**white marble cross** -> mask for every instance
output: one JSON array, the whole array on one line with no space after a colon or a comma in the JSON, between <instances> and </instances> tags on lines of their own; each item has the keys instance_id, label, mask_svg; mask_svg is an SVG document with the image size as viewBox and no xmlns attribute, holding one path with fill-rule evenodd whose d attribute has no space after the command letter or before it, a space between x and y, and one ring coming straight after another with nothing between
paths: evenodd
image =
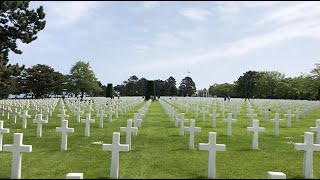
<instances>
[{"instance_id":1,"label":"white marble cross","mask_svg":"<svg viewBox=\"0 0 320 180\"><path fill-rule=\"evenodd\" d=\"M320 144L313 144L314 136L315 135L311 132L304 132L304 143L296 143L294 144L294 148L297 150L301 150L305 151L304 154L304 178L307 179L312 179L313 177L313 152L316 151L320 151Z\"/></svg>"},{"instance_id":2,"label":"white marble cross","mask_svg":"<svg viewBox=\"0 0 320 180\"><path fill-rule=\"evenodd\" d=\"M201 110L202 114L202 121L205 121L205 117L206 113L208 113L205 109L204 105L203 107L202 105L202 112Z\"/></svg>"},{"instance_id":3,"label":"white marble cross","mask_svg":"<svg viewBox=\"0 0 320 180\"><path fill-rule=\"evenodd\" d=\"M81 115L85 112L81 111L81 107L77 107L77 111L75 111L75 115L77 116L77 122L81 123L80 122Z\"/></svg>"},{"instance_id":4,"label":"white marble cross","mask_svg":"<svg viewBox=\"0 0 320 180\"><path fill-rule=\"evenodd\" d=\"M101 109L99 116L100 117L99 126L101 128L103 128L103 118L108 116L106 114L102 114L105 112L102 110Z\"/></svg>"},{"instance_id":5,"label":"white marble cross","mask_svg":"<svg viewBox=\"0 0 320 180\"><path fill-rule=\"evenodd\" d=\"M61 132L62 134L61 146L61 150L67 150L67 133L72 132L72 133L74 132L74 128L68 128L68 120L63 120L62 122L62 126L60 127L56 127L56 132Z\"/></svg>"},{"instance_id":6,"label":"white marble cross","mask_svg":"<svg viewBox=\"0 0 320 180\"><path fill-rule=\"evenodd\" d=\"M296 122L299 122L299 113L300 113L299 109L296 109L296 116L295 114L296 118Z\"/></svg>"},{"instance_id":7,"label":"white marble cross","mask_svg":"<svg viewBox=\"0 0 320 180\"><path fill-rule=\"evenodd\" d=\"M254 125L253 124L254 117L257 117L257 114L254 114L254 109L250 109L250 113L246 115L248 115L250 119L250 126Z\"/></svg>"},{"instance_id":8,"label":"white marble cross","mask_svg":"<svg viewBox=\"0 0 320 180\"><path fill-rule=\"evenodd\" d=\"M23 129L27 128L27 118L30 118L32 116L28 115L28 110L23 110L23 114L19 116L22 117L23 122L22 123L22 127Z\"/></svg>"},{"instance_id":9,"label":"white marble cross","mask_svg":"<svg viewBox=\"0 0 320 180\"><path fill-rule=\"evenodd\" d=\"M209 151L208 166L208 178L210 179L214 179L216 174L216 169L215 165L216 159L216 151L225 151L226 147L224 144L216 144L216 132L209 132L209 142L207 143L199 143L199 150L205 150Z\"/></svg>"},{"instance_id":10,"label":"white marble cross","mask_svg":"<svg viewBox=\"0 0 320 180\"><path fill-rule=\"evenodd\" d=\"M13 122L14 123L16 123L17 115L19 115L18 110L17 112L17 108L14 108L14 111L12 111L13 117L14 115Z\"/></svg>"},{"instance_id":11,"label":"white marble cross","mask_svg":"<svg viewBox=\"0 0 320 180\"><path fill-rule=\"evenodd\" d=\"M291 118L295 115L291 114L291 110L288 110L286 115L285 113L284 116L287 117L287 127L291 127Z\"/></svg>"},{"instance_id":12,"label":"white marble cross","mask_svg":"<svg viewBox=\"0 0 320 180\"><path fill-rule=\"evenodd\" d=\"M32 145L24 145L22 144L23 138L23 133L14 133L14 137L13 144L7 144L3 145L3 151L7 151L12 152L12 166L11 175L11 179L21 179L21 168L22 156L22 152L32 152Z\"/></svg>"},{"instance_id":13,"label":"white marble cross","mask_svg":"<svg viewBox=\"0 0 320 180\"><path fill-rule=\"evenodd\" d=\"M236 122L236 119L232 119L232 113L228 113L228 119L223 119L223 121L228 123L227 132L227 136L231 136L232 134L232 125L231 127L232 123L232 122Z\"/></svg>"},{"instance_id":14,"label":"white marble cross","mask_svg":"<svg viewBox=\"0 0 320 180\"><path fill-rule=\"evenodd\" d=\"M109 119L108 118L109 122L112 122L112 113L115 111L112 111L112 107L109 107L108 115Z\"/></svg>"},{"instance_id":15,"label":"white marble cross","mask_svg":"<svg viewBox=\"0 0 320 180\"><path fill-rule=\"evenodd\" d=\"M195 118L198 118L199 105L197 103L196 105L195 114Z\"/></svg>"},{"instance_id":16,"label":"white marble cross","mask_svg":"<svg viewBox=\"0 0 320 180\"><path fill-rule=\"evenodd\" d=\"M192 150L194 149L194 133L197 132L201 132L201 127L195 127L195 121L194 119L190 119L190 127L184 127L184 131L190 131L189 145L189 149Z\"/></svg>"},{"instance_id":17,"label":"white marble cross","mask_svg":"<svg viewBox=\"0 0 320 180\"><path fill-rule=\"evenodd\" d=\"M253 120L253 127L247 127L247 131L249 131L253 132L253 138L252 145L252 149L258 149L258 133L260 132L264 132L265 130L265 128L263 127L259 127L259 120Z\"/></svg>"},{"instance_id":18,"label":"white marble cross","mask_svg":"<svg viewBox=\"0 0 320 180\"><path fill-rule=\"evenodd\" d=\"M183 136L184 134L184 123L189 121L187 120L189 119L184 119L184 113L181 113L180 120L179 119L180 125L180 136Z\"/></svg>"},{"instance_id":19,"label":"white marble cross","mask_svg":"<svg viewBox=\"0 0 320 180\"><path fill-rule=\"evenodd\" d=\"M90 136L90 123L94 123L96 121L93 119L89 119L91 118L91 114L90 113L86 113L86 119L82 119L82 123L83 123L87 124L85 126L85 136L88 137Z\"/></svg>"},{"instance_id":20,"label":"white marble cross","mask_svg":"<svg viewBox=\"0 0 320 180\"><path fill-rule=\"evenodd\" d=\"M310 127L312 132L316 132L317 133L316 140L317 144L320 144L320 119L317 119L316 122L316 127Z\"/></svg>"},{"instance_id":21,"label":"white marble cross","mask_svg":"<svg viewBox=\"0 0 320 180\"><path fill-rule=\"evenodd\" d=\"M129 146L130 151L131 149L131 134L137 132L138 130L138 128L136 127L132 127L132 119L128 119L127 122L127 127L120 127L120 131L122 131L126 132L126 144L130 145Z\"/></svg>"},{"instance_id":22,"label":"white marble cross","mask_svg":"<svg viewBox=\"0 0 320 180\"><path fill-rule=\"evenodd\" d=\"M277 113L275 113L275 118L270 120L270 121L275 123L274 126L274 136L279 136L279 122L282 121L283 121L283 119L279 119L279 114Z\"/></svg>"},{"instance_id":23,"label":"white marble cross","mask_svg":"<svg viewBox=\"0 0 320 180\"><path fill-rule=\"evenodd\" d=\"M111 165L110 172L110 178L115 179L117 179L119 176L119 152L122 151L129 151L129 145L125 144L125 145L120 144L120 132L113 132L113 140L112 144L103 144L102 146L102 150L105 151L112 151Z\"/></svg>"},{"instance_id":24,"label":"white marble cross","mask_svg":"<svg viewBox=\"0 0 320 180\"><path fill-rule=\"evenodd\" d=\"M9 133L10 129L8 128L3 128L3 125L4 121L0 121L0 151L2 151L3 134L5 133Z\"/></svg>"},{"instance_id":25,"label":"white marble cross","mask_svg":"<svg viewBox=\"0 0 320 180\"><path fill-rule=\"evenodd\" d=\"M47 120L43 120L42 118L42 114L39 114L37 115L38 119L34 119L33 122L33 123L37 123L37 137L42 137L42 124L44 123L48 123L48 121Z\"/></svg>"},{"instance_id":26,"label":"white marble cross","mask_svg":"<svg viewBox=\"0 0 320 180\"><path fill-rule=\"evenodd\" d=\"M139 119L138 117L138 113L134 113L134 119L132 120L133 124L133 127L141 128L141 125L142 119ZM137 132L134 132L134 135L137 136Z\"/></svg>"},{"instance_id":27,"label":"white marble cross","mask_svg":"<svg viewBox=\"0 0 320 180\"><path fill-rule=\"evenodd\" d=\"M69 117L69 115L65 114L65 110L66 111L64 108L62 111L61 109L61 114L58 114L58 117L61 117L61 123L64 119L65 121L65 117Z\"/></svg>"},{"instance_id":28,"label":"white marble cross","mask_svg":"<svg viewBox=\"0 0 320 180\"><path fill-rule=\"evenodd\" d=\"M216 126L216 117L220 116L218 115L220 114L216 114L216 110L214 107L212 114L209 114L209 117L212 117L212 127L215 128Z\"/></svg>"}]
</instances>

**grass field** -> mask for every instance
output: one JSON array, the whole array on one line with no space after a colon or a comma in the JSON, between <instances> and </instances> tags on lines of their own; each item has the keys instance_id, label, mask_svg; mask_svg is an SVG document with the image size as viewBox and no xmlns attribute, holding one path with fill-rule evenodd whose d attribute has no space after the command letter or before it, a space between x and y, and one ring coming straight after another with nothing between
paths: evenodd
<instances>
[{"instance_id":1,"label":"grass field","mask_svg":"<svg viewBox=\"0 0 320 180\"><path fill-rule=\"evenodd\" d=\"M148 179L153 178L207 178L208 151L199 151L199 143L208 143L208 132L217 132L217 143L226 145L226 151L217 152L216 173L216 178L231 178L242 179L267 178L267 171L279 171L285 173L289 179L296 178L303 178L303 151L294 150L294 143L302 143L304 139L303 134L310 131L310 127L314 127L316 119L320 117L320 109L308 115L304 119L300 118L300 122L295 122L295 118L292 119L292 127L287 129L285 121L280 123L280 137L273 136L274 122L264 122L262 116L258 115L260 122L260 127L265 127L265 132L259 133L259 150L251 150L252 133L247 131L249 120L247 116L246 103L244 103L236 122L232 124L232 137L226 136L227 123L223 122L221 117L217 118L217 128L211 128L211 119L207 116L203 123L201 113L196 120L196 127L201 127L201 132L195 134L195 151L188 150L189 132L185 132L184 136L179 135L180 128L176 128L158 101L154 101L149 107L137 136L132 136L132 149L128 152L120 152L120 165L119 178L127 178L131 179L140 178ZM22 121L19 117L16 124L12 123L12 115L8 121L5 117L0 116L0 120L4 120L4 128L10 128L10 134L4 134L3 144L13 144L13 133L20 132L24 133L23 144L32 146L33 152L22 154L22 178L32 179L49 178L64 178L68 172L79 172L84 173L84 178L110 178L111 152L102 151L102 144L92 144L101 140L106 144L112 143L112 132L120 132L120 127L126 127L126 119L133 118L133 113L143 106L145 101L122 116L110 123L104 118L104 128L99 128L99 119L94 112L91 116L95 123L91 124L90 137L84 137L85 123L76 123L76 116L71 115L70 108L66 113L70 115L69 119L69 127L75 128L75 133L68 133L68 151L60 151L61 133L56 133L55 128L61 126L61 121L58 116L60 103L56 106L54 114L49 119L49 124L43 124L42 137L38 138L36 130L37 126L31 122L33 118L28 119L27 129L22 129ZM0 178L10 178L12 153L6 152L0 152ZM320 152L314 152L314 178L320 178ZM121 131L121 143L125 144L125 133ZM196 119L192 116L184 112L187 119ZM269 115L270 119L274 118L274 114ZM216 112L221 115L219 107ZM281 113L280 118L285 119ZM189 122L184 125L189 127ZM258 113L257 108L254 113Z\"/></svg>"}]
</instances>

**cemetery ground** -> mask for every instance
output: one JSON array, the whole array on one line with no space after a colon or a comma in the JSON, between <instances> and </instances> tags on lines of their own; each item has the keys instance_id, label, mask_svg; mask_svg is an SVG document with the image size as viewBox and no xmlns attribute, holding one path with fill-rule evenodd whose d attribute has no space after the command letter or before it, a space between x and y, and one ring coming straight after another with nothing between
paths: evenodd
<instances>
[{"instance_id":1,"label":"cemetery ground","mask_svg":"<svg viewBox=\"0 0 320 180\"><path fill-rule=\"evenodd\" d=\"M274 123L269 120L274 118L274 111L270 112L268 121L264 123L264 116L259 114L257 108L254 112L258 113L259 127L265 127L265 132L259 133L259 150L252 150L252 132L248 132L249 120L247 109L247 103L243 103L242 108L236 122L232 123L232 136L226 136L227 123L222 121L220 108L217 108L218 117L216 123L216 128L212 128L211 118L206 114L206 120L202 122L202 115L199 110L199 118L194 118L194 114L187 113L181 109L175 108L180 113L185 113L186 119L195 119L195 127L201 127L201 132L195 133L194 150L189 150L189 132L185 132L183 137L179 135L180 129L176 127L158 101L153 101L145 115L137 136L132 135L131 144L131 150L127 152L120 152L119 178L126 178L130 179L141 178L147 179L152 178L207 178L208 158L208 151L199 151L199 143L208 143L208 132L217 132L217 144L226 144L226 151L219 151L216 155L216 178L233 178L240 179L267 178L267 171L277 171L285 173L288 179L297 178L303 178L303 161L304 151L294 150L294 143L304 143L304 132L311 132L310 127L316 127L316 119L320 119L320 108L302 118L297 122L292 117L291 128L287 127L286 119L281 112L279 118L284 119L279 125L280 136L274 136ZM32 152L22 154L22 178L30 179L35 178L64 178L69 172L82 173L85 179L100 178L110 178L111 151L102 151L102 144L112 144L112 132L121 132L120 144L125 144L125 132L120 131L120 127L126 127L127 119L133 119L133 114L146 103L143 102L121 116L115 118L110 122L104 117L104 127L99 129L99 118L94 111L90 119L95 119L95 123L91 124L90 137L85 137L85 124L77 122L76 116L72 114L70 109L66 106L70 128L74 128L74 133L68 133L68 150L61 152L61 133L56 132L56 127L61 127L60 112L60 102L56 107L53 115L49 117L49 123L43 124L42 137L37 137L37 125L31 121L35 119L32 113L27 123L27 129L22 129L22 121L19 116L15 125L12 120L13 116L8 119L0 114L0 120L4 120L4 128L10 128L10 133L3 135L3 144L13 144L13 133L23 133L23 145L32 145ZM10 178L12 153L1 151L0 156L0 178ZM320 178L320 152L314 152L313 171L313 178ZM184 125L189 128L189 121ZM85 115L81 115L81 119L85 119Z\"/></svg>"}]
</instances>

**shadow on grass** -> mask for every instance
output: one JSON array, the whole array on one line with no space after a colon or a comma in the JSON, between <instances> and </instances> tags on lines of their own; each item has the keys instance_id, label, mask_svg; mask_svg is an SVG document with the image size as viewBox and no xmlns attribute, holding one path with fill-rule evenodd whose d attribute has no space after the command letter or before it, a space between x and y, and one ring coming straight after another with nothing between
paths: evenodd
<instances>
[{"instance_id":1,"label":"shadow on grass","mask_svg":"<svg viewBox=\"0 0 320 180\"><path fill-rule=\"evenodd\" d=\"M95 178L98 179L112 179L109 177L97 177L99 178ZM119 179L121 179L120 177Z\"/></svg>"},{"instance_id":2,"label":"shadow on grass","mask_svg":"<svg viewBox=\"0 0 320 180\"><path fill-rule=\"evenodd\" d=\"M254 150L251 148L241 148L243 149L239 149L235 151L249 151L247 152L251 151L254 152L259 150Z\"/></svg>"},{"instance_id":3,"label":"shadow on grass","mask_svg":"<svg viewBox=\"0 0 320 180\"><path fill-rule=\"evenodd\" d=\"M205 176L199 176L197 177L193 178L195 179L207 179L207 177Z\"/></svg>"}]
</instances>

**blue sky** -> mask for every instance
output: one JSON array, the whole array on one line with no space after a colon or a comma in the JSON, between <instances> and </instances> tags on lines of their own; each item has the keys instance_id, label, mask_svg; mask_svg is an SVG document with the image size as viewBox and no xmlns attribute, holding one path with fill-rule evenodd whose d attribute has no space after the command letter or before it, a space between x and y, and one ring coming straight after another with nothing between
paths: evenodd
<instances>
[{"instance_id":1,"label":"blue sky","mask_svg":"<svg viewBox=\"0 0 320 180\"><path fill-rule=\"evenodd\" d=\"M10 63L26 64L26 68L36 64L46 64L64 74L69 73L72 66L79 60L88 61L97 78L104 84L113 83L114 86L121 83L132 75L149 79L160 79L165 80L171 76L175 78L178 86L184 77L189 76L193 79L198 89L208 88L215 83L231 83L248 70L266 71L279 71L289 77L299 76L303 73L309 73L316 63L320 63L320 2L298 2L262 1L252 2L192 1L161 2L153 1L123 1L119 2L105 1L30 1L30 9L43 5L45 10L47 23L45 29L38 33L38 39L29 44L18 43L18 47L24 52L21 56L10 53Z\"/></svg>"}]
</instances>

